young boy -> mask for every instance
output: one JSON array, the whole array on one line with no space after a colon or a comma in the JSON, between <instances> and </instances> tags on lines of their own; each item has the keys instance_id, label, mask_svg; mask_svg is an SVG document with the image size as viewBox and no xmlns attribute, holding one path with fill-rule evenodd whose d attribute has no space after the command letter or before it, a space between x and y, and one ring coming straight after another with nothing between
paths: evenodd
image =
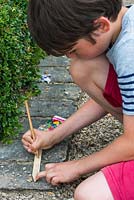
<instances>
[{"instance_id":1,"label":"young boy","mask_svg":"<svg viewBox=\"0 0 134 200\"><path fill-rule=\"evenodd\" d=\"M127 8L122 6L122 0L32 0L29 1L28 19L29 28L33 37L41 48L49 54L57 56L65 55L71 59L70 73L75 83L91 97L82 107L62 124L55 129L44 133L36 129L36 141L32 140L31 132L29 131L24 134L22 140L24 146L27 151L33 153L40 148L49 148L63 140L67 136L92 123L100 119L108 113L110 113L123 123L124 131L121 135L110 144L102 150L79 160L70 161L62 163L57 163L47 164L44 171L38 174L37 179L45 177L47 181L53 185L57 185L61 183L70 182L78 178L82 175L101 169L96 174L90 177L80 184L76 190L74 196L75 200L126 200L130 200L134 199L134 190L132 186L134 183L134 55L134 6Z\"/></svg>"}]
</instances>

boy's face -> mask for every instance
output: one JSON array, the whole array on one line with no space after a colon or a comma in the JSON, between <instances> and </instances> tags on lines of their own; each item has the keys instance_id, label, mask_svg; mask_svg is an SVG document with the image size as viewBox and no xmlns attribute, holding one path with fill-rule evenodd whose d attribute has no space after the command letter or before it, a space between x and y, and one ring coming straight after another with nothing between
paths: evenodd
<instances>
[{"instance_id":1,"label":"boy's face","mask_svg":"<svg viewBox=\"0 0 134 200\"><path fill-rule=\"evenodd\" d=\"M110 21L106 18L104 17L100 17L94 22L100 24L100 27L95 31L94 32L93 36L96 42L97 43L93 44L88 40L84 38L78 40L76 46L75 44L71 51L67 52L66 56L72 59L74 58L85 59L92 59L104 53L108 48L112 40L113 34L112 36L111 27Z\"/></svg>"},{"instance_id":2,"label":"boy's face","mask_svg":"<svg viewBox=\"0 0 134 200\"><path fill-rule=\"evenodd\" d=\"M92 44L89 40L84 39L80 39L78 40L76 45L72 48L72 50L67 53L66 56L69 58L74 59L72 58L87 59L85 60L90 59L92 59L102 54L106 51L109 46L110 42L109 42L108 38L103 39L100 37L98 36L94 39L96 39L96 44Z\"/></svg>"}]
</instances>

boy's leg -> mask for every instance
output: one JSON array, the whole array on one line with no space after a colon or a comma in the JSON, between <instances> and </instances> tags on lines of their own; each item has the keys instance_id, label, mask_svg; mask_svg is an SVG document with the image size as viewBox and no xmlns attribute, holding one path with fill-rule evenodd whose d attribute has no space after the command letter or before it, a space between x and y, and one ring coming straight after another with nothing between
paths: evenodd
<instances>
[{"instance_id":1,"label":"boy's leg","mask_svg":"<svg viewBox=\"0 0 134 200\"><path fill-rule=\"evenodd\" d=\"M74 199L77 200L114 200L114 199L111 192L107 182L105 178L105 177L101 171L88 178L84 181L77 187L74 195Z\"/></svg>"},{"instance_id":2,"label":"boy's leg","mask_svg":"<svg viewBox=\"0 0 134 200\"><path fill-rule=\"evenodd\" d=\"M102 55L95 58L96 59L88 60L84 60L78 59L72 60L71 66L70 69L70 73L75 83L83 90L93 99L101 106L103 107L103 109L115 116L115 117L121 121L122 121L122 111L120 107L116 107L112 106L104 97L103 94L106 85L109 72L109 68L110 64L108 60L105 55ZM113 86L113 91L114 89L114 84Z\"/></svg>"}]
</instances>

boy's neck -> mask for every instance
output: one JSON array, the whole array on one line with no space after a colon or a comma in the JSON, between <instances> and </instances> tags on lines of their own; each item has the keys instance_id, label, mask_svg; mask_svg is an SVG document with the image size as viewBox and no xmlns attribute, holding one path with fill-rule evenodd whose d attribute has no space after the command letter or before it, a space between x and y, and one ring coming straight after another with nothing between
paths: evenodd
<instances>
[{"instance_id":1,"label":"boy's neck","mask_svg":"<svg viewBox=\"0 0 134 200\"><path fill-rule=\"evenodd\" d=\"M117 20L113 23L111 23L111 24L113 28L113 34L111 42L113 45L116 40L121 30L122 26L122 21L123 17L127 11L129 9L125 7L122 7L121 11L119 12Z\"/></svg>"}]
</instances>

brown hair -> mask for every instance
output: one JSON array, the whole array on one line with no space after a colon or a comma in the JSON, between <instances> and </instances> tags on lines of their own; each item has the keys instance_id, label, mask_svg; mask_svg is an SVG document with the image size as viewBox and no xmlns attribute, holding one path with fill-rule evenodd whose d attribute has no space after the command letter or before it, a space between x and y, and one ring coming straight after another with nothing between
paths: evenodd
<instances>
[{"instance_id":1,"label":"brown hair","mask_svg":"<svg viewBox=\"0 0 134 200\"><path fill-rule=\"evenodd\" d=\"M122 0L29 0L28 15L28 25L31 33L33 37L39 46L49 54L56 55L54 56L59 56L64 54L74 46L80 38L85 38L89 39L92 43L96 43L92 36L94 31L99 27L94 24L94 21L101 16L107 17L110 21L115 21L121 8L122 4Z\"/></svg>"}]
</instances>

